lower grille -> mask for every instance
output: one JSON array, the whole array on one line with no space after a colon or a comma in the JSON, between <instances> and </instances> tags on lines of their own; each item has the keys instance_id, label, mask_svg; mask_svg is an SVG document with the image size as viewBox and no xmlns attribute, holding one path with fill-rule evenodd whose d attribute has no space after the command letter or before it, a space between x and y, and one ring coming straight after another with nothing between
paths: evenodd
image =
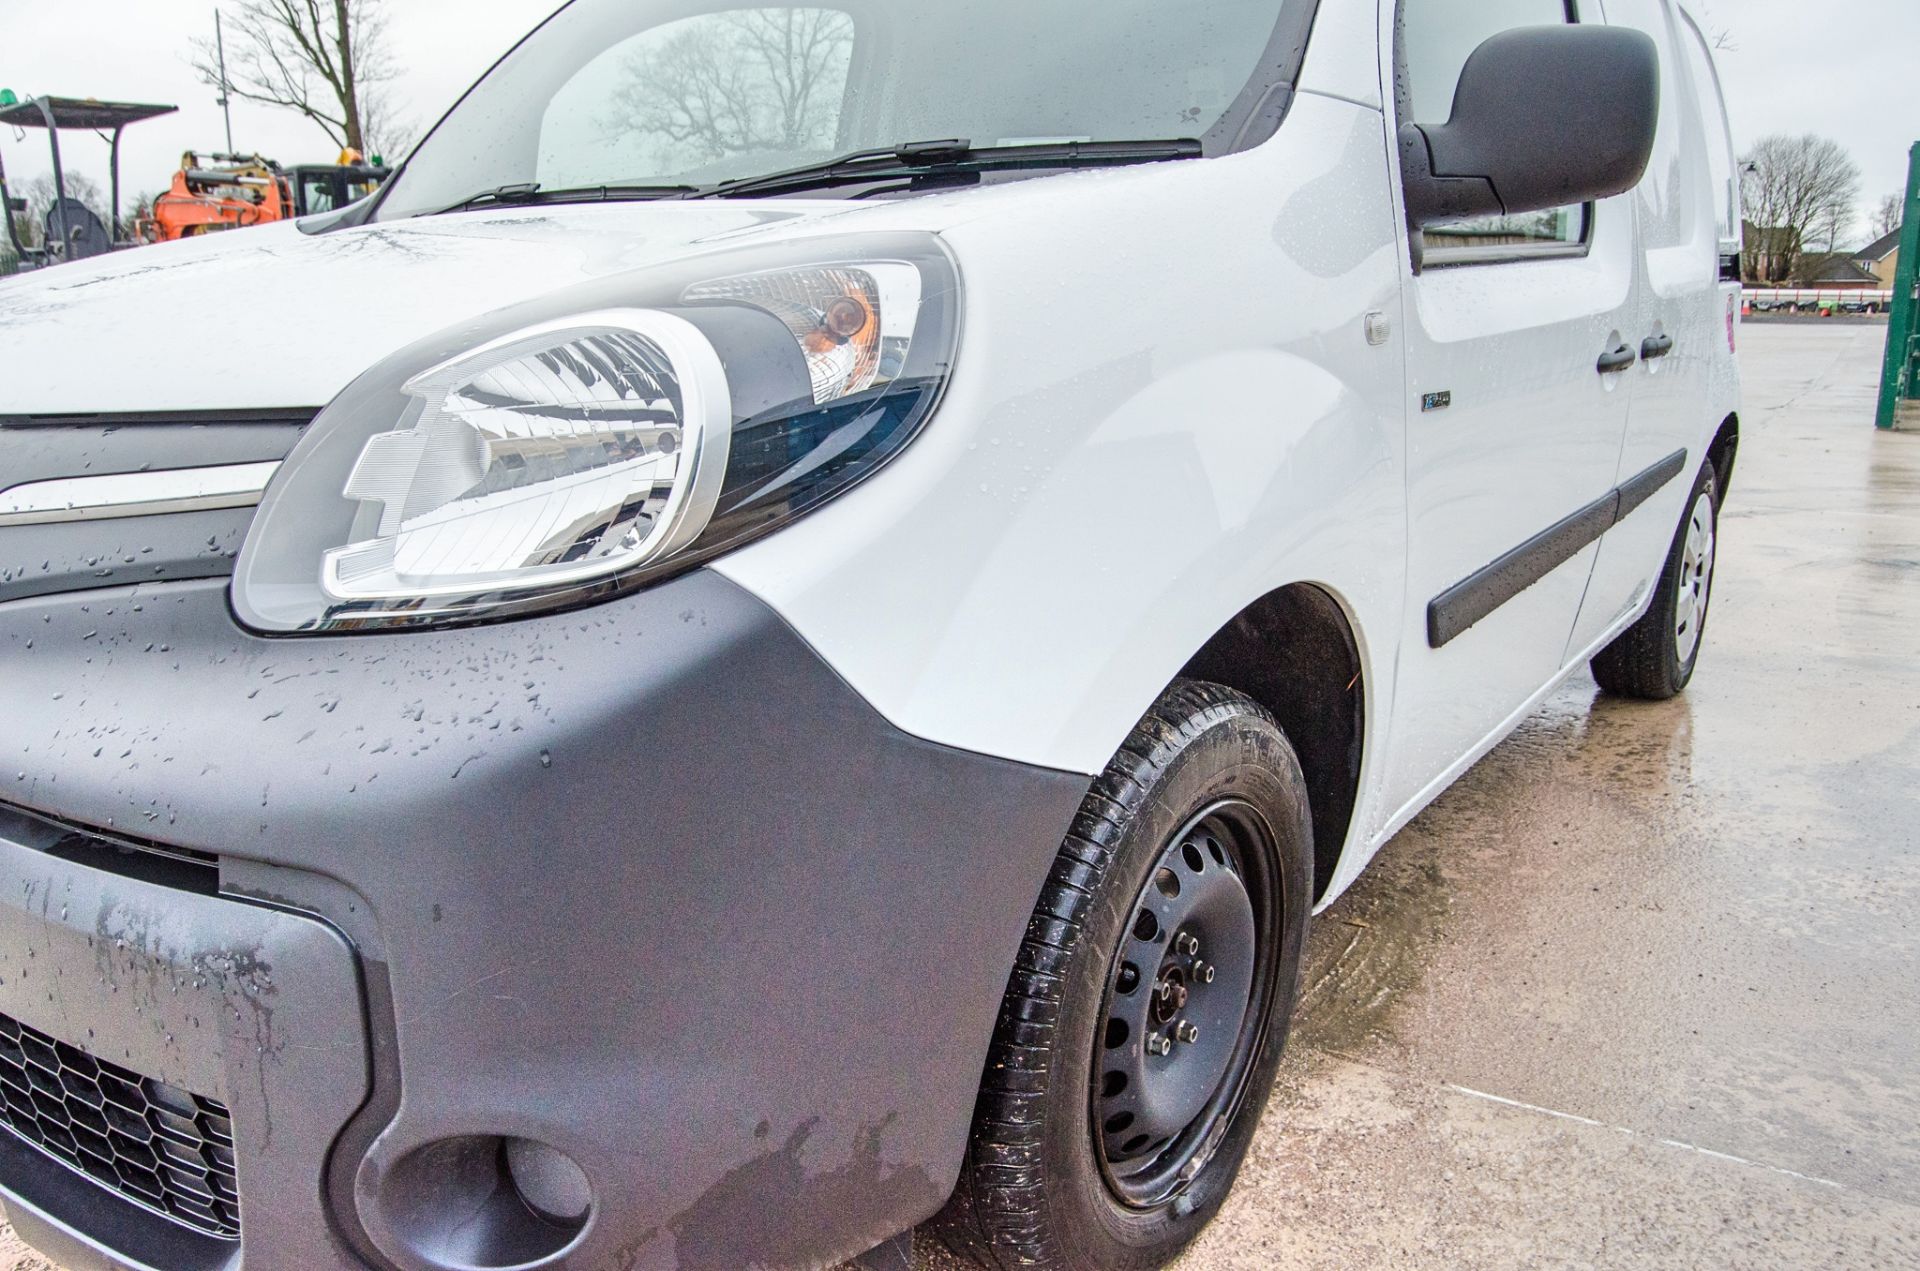
<instances>
[{"instance_id":1,"label":"lower grille","mask_svg":"<svg viewBox=\"0 0 1920 1271\"><path fill-rule=\"evenodd\" d=\"M0 1013L0 1125L55 1159L83 1173L131 1201L200 1232L227 1240L240 1237L240 1219L230 1116L224 1105L96 1058Z\"/></svg>"}]
</instances>

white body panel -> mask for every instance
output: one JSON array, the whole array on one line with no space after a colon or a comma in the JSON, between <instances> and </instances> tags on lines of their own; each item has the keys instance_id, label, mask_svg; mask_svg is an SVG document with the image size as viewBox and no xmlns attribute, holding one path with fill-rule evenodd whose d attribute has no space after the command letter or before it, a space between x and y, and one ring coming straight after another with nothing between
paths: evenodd
<instances>
[{"instance_id":1,"label":"white body panel","mask_svg":"<svg viewBox=\"0 0 1920 1271\"><path fill-rule=\"evenodd\" d=\"M1560 670L1599 547L1588 547L1441 649L1429 648L1427 602L1610 491L1632 394L1625 376L1597 373L1599 355L1621 342L1636 284L1634 219L1630 199L1614 199L1596 209L1591 251L1584 257L1430 269L1406 280L1409 397L1416 407L1409 424L1409 602L1401 637L1404 693L1394 723L1386 798L1397 807L1421 794L1434 774L1471 748ZM1447 393L1452 405L1421 411L1419 401L1430 393Z\"/></svg>"},{"instance_id":2,"label":"white body panel","mask_svg":"<svg viewBox=\"0 0 1920 1271\"><path fill-rule=\"evenodd\" d=\"M840 203L763 205L701 203L654 206L613 205L572 208L559 218L546 209L428 218L329 235L305 235L291 222L182 240L0 280L0 415L236 410L323 406L359 374L400 347L464 319L576 283L679 257L722 237L845 210Z\"/></svg>"},{"instance_id":3,"label":"white body panel","mask_svg":"<svg viewBox=\"0 0 1920 1271\"><path fill-rule=\"evenodd\" d=\"M1739 286L1719 281L1720 230L1707 147L1729 143L1710 135L1703 103L1719 86L1695 84L1680 41L1700 39L1685 21L1672 22L1661 0L1608 0L1608 21L1645 31L1655 39L1668 72L1653 163L1633 199L1637 206L1642 277L1627 331L1634 345L1647 336L1671 336L1673 353L1633 369L1630 421L1620 454L1618 480L1625 481L1678 450L1689 451L1687 480L1673 482L1606 536L1573 640L1575 646L1587 642L1648 599L1648 584L1667 553L1701 455L1703 427L1707 437L1736 406L1729 398L1733 327L1737 323Z\"/></svg>"},{"instance_id":4,"label":"white body panel","mask_svg":"<svg viewBox=\"0 0 1920 1271\"><path fill-rule=\"evenodd\" d=\"M426 335L566 286L749 240L908 228L941 234L962 271L964 334L944 403L922 434L874 480L712 566L772 605L890 722L935 742L1056 769L1097 774L1149 705L1213 634L1259 597L1295 582L1319 585L1341 604L1361 650L1367 723L1360 796L1330 901L1379 845L1646 606L1689 481L1739 390L1716 266L1714 198L1698 79L1681 68L1668 0L1608 0L1609 14L1662 38L1667 104L1657 169L1643 190L1600 205L1586 255L1414 273L1398 185L1392 0L1322 0L1298 93L1277 136L1231 157L1052 176L894 202L787 201L623 204L477 212L307 236L291 225L218 236L0 282L0 415L320 407L377 360ZM1428 647L1427 606L1437 594L1679 448L1689 452L1688 476L1446 648ZM1634 346L1658 328L1677 341L1667 364L1602 378L1594 364L1616 335ZM1449 410L1421 412L1422 393L1452 391ZM1392 325L1383 343L1368 340L1370 315ZM259 321L218 320L246 306Z\"/></svg>"},{"instance_id":5,"label":"white body panel","mask_svg":"<svg viewBox=\"0 0 1920 1271\"><path fill-rule=\"evenodd\" d=\"M1257 151L1204 165L1170 166L1061 186L1044 222L1023 214L1018 189L981 197L978 217L946 232L964 267L969 306L960 367L937 421L887 473L801 523L722 560L716 568L775 605L865 696L904 729L948 744L1051 767L1097 773L1141 714L1206 640L1252 600L1293 580L1323 582L1363 632L1393 632L1403 598L1402 344L1368 345L1364 314L1396 309L1401 240L1388 201L1383 117L1334 98L1301 97L1282 133ZM1392 691L1392 640L1369 650L1368 680L1381 710ZM1163 304L1176 294L1206 297L1171 327ZM1078 246L1104 235L1101 267L1087 268Z\"/></svg>"},{"instance_id":6,"label":"white body panel","mask_svg":"<svg viewBox=\"0 0 1920 1271\"><path fill-rule=\"evenodd\" d=\"M1383 28L1392 31L1392 13L1383 15L1365 1L1358 3L1323 3L1317 13L1307 59L1303 65L1298 88L1301 93L1339 98L1373 110L1382 110L1385 96L1383 68L1389 65L1378 58Z\"/></svg>"}]
</instances>

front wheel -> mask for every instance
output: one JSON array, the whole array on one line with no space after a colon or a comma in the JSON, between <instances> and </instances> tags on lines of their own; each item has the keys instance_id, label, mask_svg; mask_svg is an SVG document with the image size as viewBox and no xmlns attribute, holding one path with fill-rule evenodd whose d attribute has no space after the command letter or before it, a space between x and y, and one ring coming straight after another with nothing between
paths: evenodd
<instances>
[{"instance_id":1,"label":"front wheel","mask_svg":"<svg viewBox=\"0 0 1920 1271\"><path fill-rule=\"evenodd\" d=\"M983 1268L1144 1271L1167 1264L1201 1231L1230 1191L1272 1085L1297 995L1313 878L1311 820L1299 759L1271 715L1245 696L1216 685L1184 681L1168 692L1141 722L1086 798L1032 916L1000 1013L958 1189L933 1227L951 1249Z\"/></svg>"},{"instance_id":2,"label":"front wheel","mask_svg":"<svg viewBox=\"0 0 1920 1271\"><path fill-rule=\"evenodd\" d=\"M1592 660L1590 668L1601 688L1610 694L1645 700L1670 700L1689 685L1699 660L1710 603L1717 555L1718 486L1714 466L1705 463L1690 495L1685 516L1673 542L1653 603L1645 615Z\"/></svg>"}]
</instances>

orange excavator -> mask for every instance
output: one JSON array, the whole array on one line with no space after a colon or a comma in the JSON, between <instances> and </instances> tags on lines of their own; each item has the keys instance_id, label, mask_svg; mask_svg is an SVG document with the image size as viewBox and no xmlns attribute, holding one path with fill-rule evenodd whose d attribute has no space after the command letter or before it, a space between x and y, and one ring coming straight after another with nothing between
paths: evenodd
<instances>
[{"instance_id":1,"label":"orange excavator","mask_svg":"<svg viewBox=\"0 0 1920 1271\"><path fill-rule=\"evenodd\" d=\"M357 151L345 150L334 165L298 165L287 169L261 156L186 153L168 191L156 197L151 210L136 223L136 234L146 242L165 242L206 233L234 229L335 210L374 192L390 173L383 165L366 163Z\"/></svg>"}]
</instances>

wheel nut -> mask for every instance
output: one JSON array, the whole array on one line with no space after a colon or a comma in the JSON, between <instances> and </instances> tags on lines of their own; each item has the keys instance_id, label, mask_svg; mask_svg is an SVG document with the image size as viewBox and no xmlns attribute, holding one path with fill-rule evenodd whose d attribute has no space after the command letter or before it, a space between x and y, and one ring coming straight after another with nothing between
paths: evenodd
<instances>
[{"instance_id":1,"label":"wheel nut","mask_svg":"<svg viewBox=\"0 0 1920 1271\"><path fill-rule=\"evenodd\" d=\"M1182 933L1177 942L1177 948L1179 952L1192 956L1198 955L1200 948L1199 942L1196 937L1188 933Z\"/></svg>"},{"instance_id":2,"label":"wheel nut","mask_svg":"<svg viewBox=\"0 0 1920 1271\"><path fill-rule=\"evenodd\" d=\"M1197 1026L1189 1022L1183 1021L1175 1026L1175 1035L1180 1042L1190 1044L1196 1043L1200 1034Z\"/></svg>"},{"instance_id":3,"label":"wheel nut","mask_svg":"<svg viewBox=\"0 0 1920 1271\"><path fill-rule=\"evenodd\" d=\"M1196 963L1194 967L1194 978L1201 983L1212 983L1215 977L1215 969L1212 965L1204 963Z\"/></svg>"},{"instance_id":4,"label":"wheel nut","mask_svg":"<svg viewBox=\"0 0 1920 1271\"><path fill-rule=\"evenodd\" d=\"M1149 1036L1146 1041L1145 1048L1150 1055L1163 1056L1169 1053L1171 1049L1171 1043L1165 1036L1156 1033Z\"/></svg>"}]
</instances>

